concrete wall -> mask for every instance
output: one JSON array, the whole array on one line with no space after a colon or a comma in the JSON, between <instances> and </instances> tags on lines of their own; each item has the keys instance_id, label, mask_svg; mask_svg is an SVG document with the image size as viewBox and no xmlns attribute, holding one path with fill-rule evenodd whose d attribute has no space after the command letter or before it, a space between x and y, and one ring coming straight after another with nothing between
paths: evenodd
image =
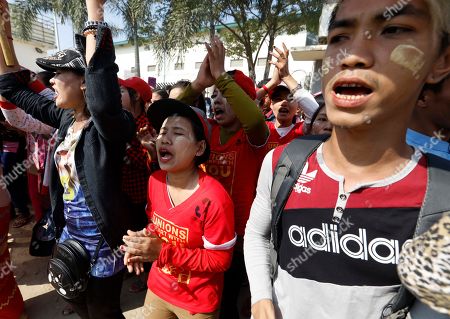
<instances>
[{"instance_id":1,"label":"concrete wall","mask_svg":"<svg viewBox=\"0 0 450 319\"><path fill-rule=\"evenodd\" d=\"M47 53L48 47L41 47L33 43L21 41L20 39L15 39L14 42L15 51L19 62L21 65L33 71L41 71L41 69L37 66L35 62L36 58L40 57L44 57L48 55ZM37 48L43 52L41 54L35 49Z\"/></svg>"}]
</instances>

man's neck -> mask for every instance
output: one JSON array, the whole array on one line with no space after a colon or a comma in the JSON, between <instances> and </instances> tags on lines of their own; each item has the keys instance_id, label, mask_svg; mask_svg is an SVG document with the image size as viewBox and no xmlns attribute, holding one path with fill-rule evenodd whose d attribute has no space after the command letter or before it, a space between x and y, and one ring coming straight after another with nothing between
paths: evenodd
<instances>
[{"instance_id":1,"label":"man's neck","mask_svg":"<svg viewBox=\"0 0 450 319\"><path fill-rule=\"evenodd\" d=\"M446 142L450 141L450 130L438 127L439 126L434 124L430 121L428 121L424 119L415 119L415 117L414 116L410 123L409 128L421 134L432 137L434 136Z\"/></svg>"},{"instance_id":2,"label":"man's neck","mask_svg":"<svg viewBox=\"0 0 450 319\"><path fill-rule=\"evenodd\" d=\"M387 127L360 129L350 129L335 127L330 138L324 145L323 151L325 163L334 172L345 177L345 186L346 190L350 189L359 184L363 184L386 178L401 170L409 161L414 150L407 145L405 140L406 128L392 126L391 130Z\"/></svg>"},{"instance_id":3,"label":"man's neck","mask_svg":"<svg viewBox=\"0 0 450 319\"><path fill-rule=\"evenodd\" d=\"M291 126L292 124L292 119L289 123L289 121L281 122L277 120L275 120L275 124L274 122L275 128L279 129L277 128L286 128Z\"/></svg>"}]
</instances>

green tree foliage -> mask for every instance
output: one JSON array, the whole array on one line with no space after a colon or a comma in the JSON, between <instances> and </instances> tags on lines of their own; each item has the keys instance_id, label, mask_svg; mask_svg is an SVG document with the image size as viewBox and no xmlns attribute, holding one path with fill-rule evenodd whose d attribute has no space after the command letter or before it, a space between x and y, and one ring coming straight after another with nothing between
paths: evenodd
<instances>
[{"instance_id":1,"label":"green tree foliage","mask_svg":"<svg viewBox=\"0 0 450 319\"><path fill-rule=\"evenodd\" d=\"M276 36L282 33L294 34L303 29L307 29L312 32L317 31L321 10L324 0L226 0L162 0L160 16L164 18L164 22L153 37L151 41L159 57L173 56L182 54L200 40L205 39L207 33L212 34L211 30L216 26L218 32L225 41L230 56L241 57L247 60L250 75L254 80L256 62L261 48L266 44L270 49L274 44L274 40ZM266 67L265 77L267 76L270 67Z\"/></svg>"},{"instance_id":2,"label":"green tree foliage","mask_svg":"<svg viewBox=\"0 0 450 319\"><path fill-rule=\"evenodd\" d=\"M167 60L170 60L176 57L178 58L177 62L182 62L182 56L188 49L193 47L200 40L204 40L209 32L211 38L215 31L216 17L220 11L220 6L221 1L215 0L185 0L181 1L177 0L162 0L156 10L156 15L161 18L161 23L156 29L149 41L154 49L157 57L159 67L165 65Z\"/></svg>"},{"instance_id":3,"label":"green tree foliage","mask_svg":"<svg viewBox=\"0 0 450 319\"><path fill-rule=\"evenodd\" d=\"M16 0L13 15L13 23L17 28L20 37L26 40L30 39L32 30L31 26L38 14L43 13L52 12L64 22L66 20L71 20L75 31L80 32L84 27L84 23L87 19L87 13L85 1L77 0ZM105 3L110 9L121 17L125 26L123 30L119 30L113 26L113 33L123 32L135 47L135 66L137 75L140 76L139 49L139 45L143 43L153 31L155 24L152 17L152 1L144 0L109 0Z\"/></svg>"},{"instance_id":4,"label":"green tree foliage","mask_svg":"<svg viewBox=\"0 0 450 319\"><path fill-rule=\"evenodd\" d=\"M144 0L109 0L108 4L112 11L115 12L121 16L123 21L124 27L123 31L134 46L135 52L135 63L136 75L140 77L140 67L139 46L144 43L144 39L148 39L149 34L153 33L154 21L152 14L152 1Z\"/></svg>"},{"instance_id":5,"label":"green tree foliage","mask_svg":"<svg viewBox=\"0 0 450 319\"><path fill-rule=\"evenodd\" d=\"M31 29L32 23L40 13L54 12L56 16L60 18L63 23L67 20L71 20L74 28L74 30L82 30L84 26L84 23L87 19L87 13L85 3L84 1L76 0L15 0L16 7L15 5L16 10L13 11L13 23L17 28L20 37L24 38L26 40L30 39L32 28Z\"/></svg>"}]
</instances>

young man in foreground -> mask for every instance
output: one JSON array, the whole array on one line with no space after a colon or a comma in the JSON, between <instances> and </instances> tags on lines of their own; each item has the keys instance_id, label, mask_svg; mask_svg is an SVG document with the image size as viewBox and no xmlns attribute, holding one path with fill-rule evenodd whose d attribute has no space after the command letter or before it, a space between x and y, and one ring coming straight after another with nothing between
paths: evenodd
<instances>
[{"instance_id":1,"label":"young man in foreground","mask_svg":"<svg viewBox=\"0 0 450 319\"><path fill-rule=\"evenodd\" d=\"M405 143L406 131L411 115L424 84L438 83L450 73L449 33L450 29L450 3L446 0L412 0L397 10L387 10L397 4L395 0L366 1L354 0L342 0L338 4L330 23L326 58L334 58L342 49L349 53L323 78L323 88L329 121L335 126L330 139L324 143L309 157L281 215L281 235L273 287L270 274L271 192L273 169L283 149L278 148L268 154L263 163L258 183L257 193L246 229L244 250L252 296L252 311L255 319L270 318L379 318L389 313L386 306L399 289L400 283L396 270L399 253L404 243L413 237L420 209L423 204L427 183L427 160L425 156L414 156L415 150Z\"/></svg>"}]
</instances>

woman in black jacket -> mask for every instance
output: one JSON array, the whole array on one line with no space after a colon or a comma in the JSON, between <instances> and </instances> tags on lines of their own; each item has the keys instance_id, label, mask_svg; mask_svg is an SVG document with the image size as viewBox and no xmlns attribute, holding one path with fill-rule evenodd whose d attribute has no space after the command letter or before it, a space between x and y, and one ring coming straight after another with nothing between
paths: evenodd
<instances>
[{"instance_id":1,"label":"woman in black jacket","mask_svg":"<svg viewBox=\"0 0 450 319\"><path fill-rule=\"evenodd\" d=\"M86 0L89 20L83 33L85 37L77 36L77 50L65 50L47 58L37 59L37 64L46 70L57 72L51 82L56 94L55 101L50 101L29 91L26 86L30 78L28 70L20 70L17 61L13 67L8 67L0 56L0 94L9 101L23 109L37 119L59 129L54 154L55 164L51 172L51 182L50 187L53 215L61 243L70 238L78 240L89 253L92 259L98 246L99 248L98 260L91 269L87 290L75 299L68 300L79 315L83 318L124 318L120 306L120 293L122 284L123 264L123 257L118 248L121 243L121 237L130 225L130 218L121 188L121 171L126 143L134 135L135 127L132 115L122 109L120 92L117 76L118 66L114 63L115 57L111 31L103 21L103 8L104 0ZM13 48L11 37L8 41ZM59 290L60 295L67 292Z\"/></svg>"}]
</instances>

